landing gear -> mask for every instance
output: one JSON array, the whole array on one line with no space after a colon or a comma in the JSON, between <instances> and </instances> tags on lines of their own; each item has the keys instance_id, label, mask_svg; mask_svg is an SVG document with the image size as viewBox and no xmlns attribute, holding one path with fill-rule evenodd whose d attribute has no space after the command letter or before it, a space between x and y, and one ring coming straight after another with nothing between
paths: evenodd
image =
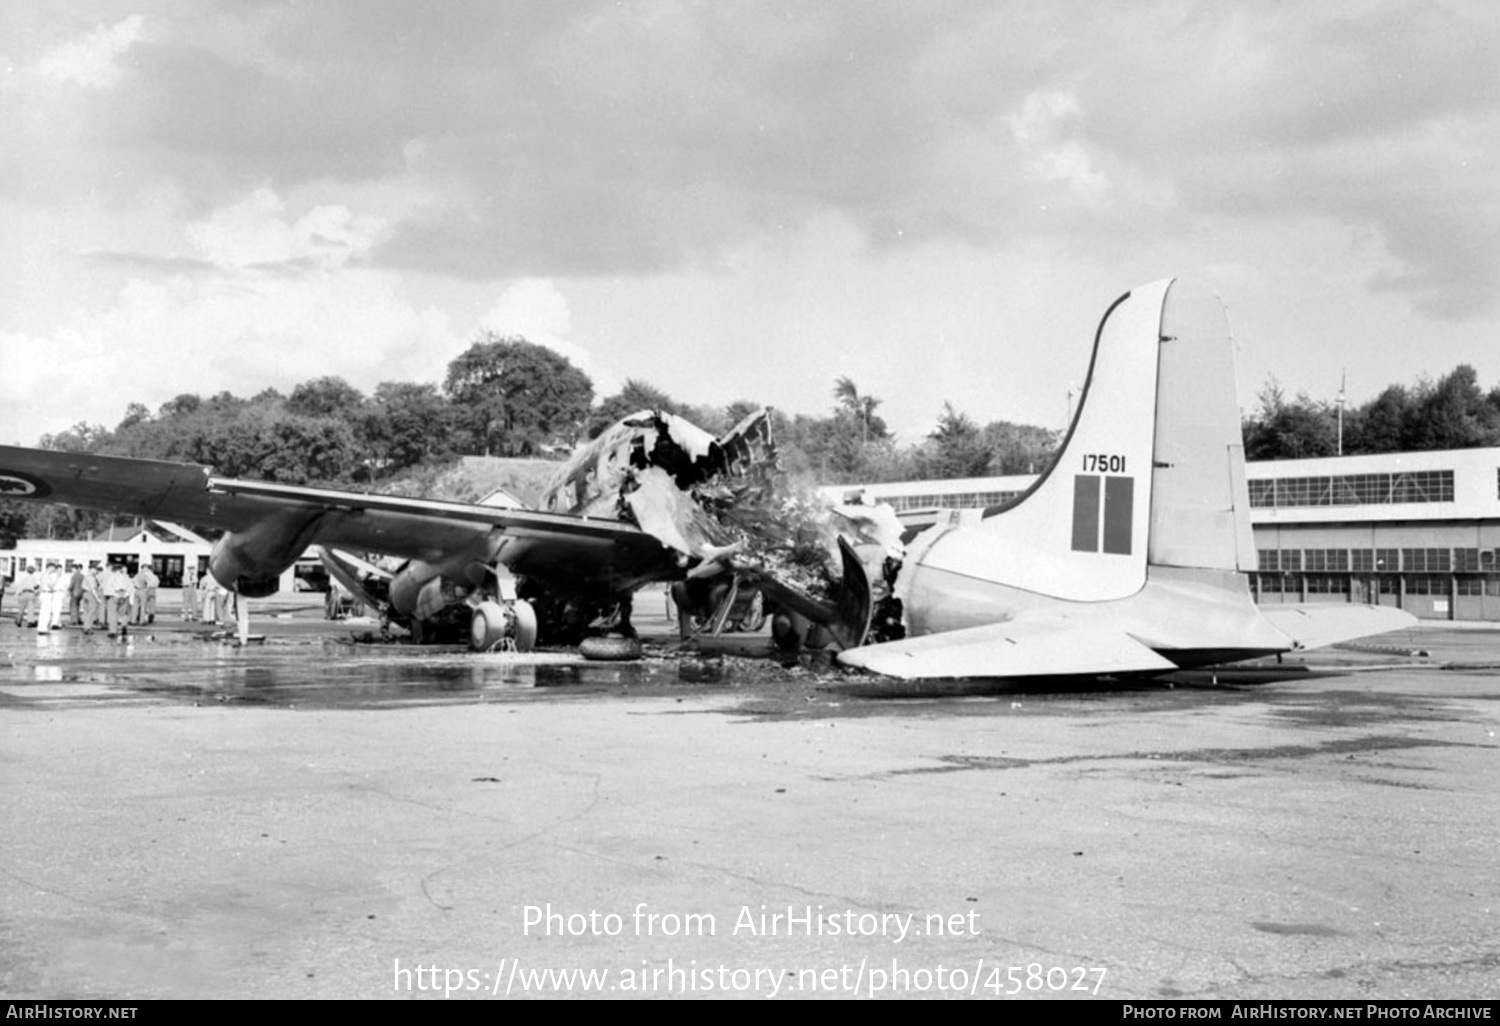
<instances>
[{"instance_id":1,"label":"landing gear","mask_svg":"<svg viewBox=\"0 0 1500 1026\"><path fill-rule=\"evenodd\" d=\"M794 653L802 649L808 637L809 629L811 625L807 619L794 611L784 609L776 612L772 618L772 639L777 649L785 653Z\"/></svg>"},{"instance_id":2,"label":"landing gear","mask_svg":"<svg viewBox=\"0 0 1500 1026\"><path fill-rule=\"evenodd\" d=\"M470 627L470 647L479 652L502 650L529 652L535 647L538 629L536 613L529 602L519 599L503 603L489 600L480 603L473 611Z\"/></svg>"}]
</instances>

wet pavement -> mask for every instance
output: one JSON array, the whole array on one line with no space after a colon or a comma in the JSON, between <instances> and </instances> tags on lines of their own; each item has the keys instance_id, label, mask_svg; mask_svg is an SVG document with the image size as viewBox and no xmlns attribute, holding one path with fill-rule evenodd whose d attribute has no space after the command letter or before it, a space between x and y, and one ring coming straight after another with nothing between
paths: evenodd
<instances>
[{"instance_id":1,"label":"wet pavement","mask_svg":"<svg viewBox=\"0 0 1500 1026\"><path fill-rule=\"evenodd\" d=\"M1486 998L1500 997L1500 803L1494 788L1500 737L1500 632L1425 628L1255 671L1122 687L1080 680L1047 686L878 688L815 663L785 667L756 657L764 637L725 638L696 654L682 648L653 603L637 606L649 658L637 663L588 663L570 652L509 656L353 642L369 625L327 622L307 603L285 602L255 617L265 642L240 648L167 618L120 641L74 631L40 637L0 620L0 997L520 997L566 993L791 996Z\"/></svg>"}]
</instances>

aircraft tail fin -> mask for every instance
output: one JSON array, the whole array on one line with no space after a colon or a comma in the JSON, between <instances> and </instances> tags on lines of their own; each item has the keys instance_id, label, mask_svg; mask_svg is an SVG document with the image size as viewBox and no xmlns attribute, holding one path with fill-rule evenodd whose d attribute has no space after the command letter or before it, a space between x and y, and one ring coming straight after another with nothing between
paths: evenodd
<instances>
[{"instance_id":1,"label":"aircraft tail fin","mask_svg":"<svg viewBox=\"0 0 1500 1026\"><path fill-rule=\"evenodd\" d=\"M1100 324L1083 396L1059 453L1043 475L1019 498L985 511L978 534L1007 537L1003 566L989 566L991 545L973 536L944 538L921 558L925 565L1072 600L1099 601L1128 597L1143 588L1151 565L1227 570L1252 569L1254 557L1233 373L1233 343L1223 305L1211 291L1167 279L1134 289L1113 304Z\"/></svg>"},{"instance_id":2,"label":"aircraft tail fin","mask_svg":"<svg viewBox=\"0 0 1500 1026\"><path fill-rule=\"evenodd\" d=\"M1031 488L1011 502L985 510L976 531L952 531L917 558L924 566L956 575L1003 582L1010 587L1080 601L1119 599L1141 590L1146 578L1157 396L1157 367L1163 309L1173 282L1161 281L1132 290L1112 305L1100 323L1081 400L1058 455Z\"/></svg>"}]
</instances>

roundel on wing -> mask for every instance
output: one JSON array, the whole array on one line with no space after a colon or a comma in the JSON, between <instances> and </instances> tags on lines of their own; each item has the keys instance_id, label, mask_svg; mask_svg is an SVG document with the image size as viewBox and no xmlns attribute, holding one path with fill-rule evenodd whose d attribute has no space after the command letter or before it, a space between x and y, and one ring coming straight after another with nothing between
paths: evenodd
<instances>
[{"instance_id":1,"label":"roundel on wing","mask_svg":"<svg viewBox=\"0 0 1500 1026\"><path fill-rule=\"evenodd\" d=\"M45 496L52 490L45 482L15 471L0 470L0 498L33 498Z\"/></svg>"}]
</instances>

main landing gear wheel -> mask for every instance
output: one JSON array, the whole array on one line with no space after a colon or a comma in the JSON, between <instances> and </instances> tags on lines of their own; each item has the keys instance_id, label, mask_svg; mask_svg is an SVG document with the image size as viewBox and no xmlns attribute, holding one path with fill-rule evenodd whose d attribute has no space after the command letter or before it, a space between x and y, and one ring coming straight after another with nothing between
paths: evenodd
<instances>
[{"instance_id":1,"label":"main landing gear wheel","mask_svg":"<svg viewBox=\"0 0 1500 1026\"><path fill-rule=\"evenodd\" d=\"M524 600L517 600L507 606L493 601L483 602L475 609L471 619L470 644L473 651L486 652L504 649L519 652L530 652L535 646L537 635L537 617L530 603Z\"/></svg>"}]
</instances>

